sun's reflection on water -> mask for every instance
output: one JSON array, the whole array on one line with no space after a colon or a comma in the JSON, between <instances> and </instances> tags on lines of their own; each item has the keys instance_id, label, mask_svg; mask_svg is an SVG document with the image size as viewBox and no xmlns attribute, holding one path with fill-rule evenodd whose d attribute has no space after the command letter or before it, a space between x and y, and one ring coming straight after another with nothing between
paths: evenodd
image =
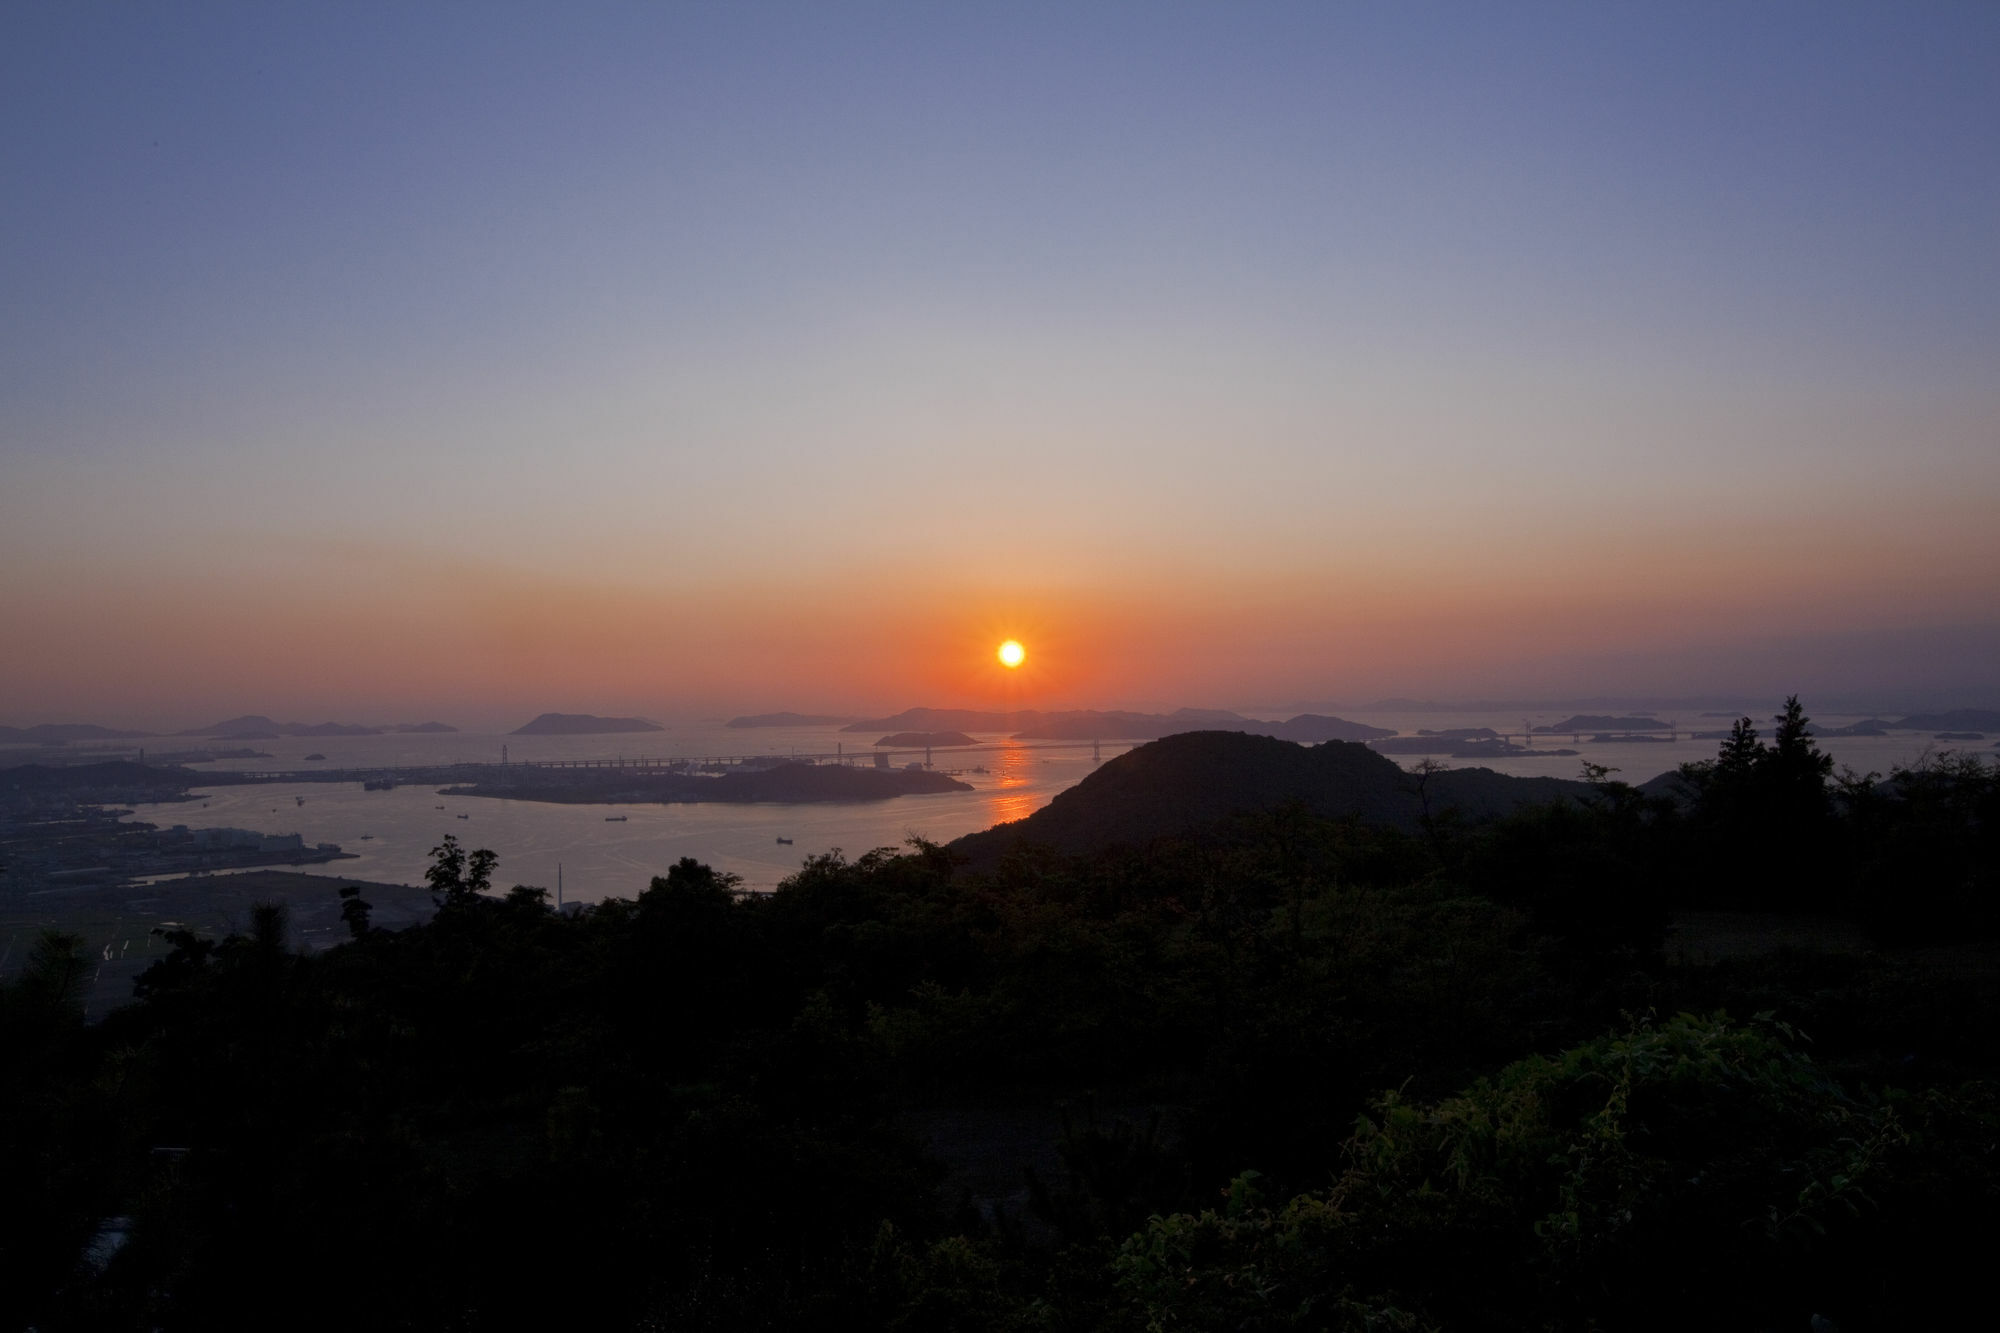
<instances>
[{"instance_id":1,"label":"sun's reflection on water","mask_svg":"<svg viewBox=\"0 0 2000 1333\"><path fill-rule=\"evenodd\" d=\"M1030 770L1035 758L1025 747L1005 743L994 759L994 778L986 804L989 823L1012 822L1026 817L1041 805L1033 791Z\"/></svg>"}]
</instances>

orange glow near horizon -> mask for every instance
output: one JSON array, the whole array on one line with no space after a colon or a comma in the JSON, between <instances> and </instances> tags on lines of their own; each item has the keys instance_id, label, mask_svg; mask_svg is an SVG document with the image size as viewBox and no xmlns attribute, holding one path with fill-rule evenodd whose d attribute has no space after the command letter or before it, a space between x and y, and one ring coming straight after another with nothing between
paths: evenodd
<instances>
[{"instance_id":1,"label":"orange glow near horizon","mask_svg":"<svg viewBox=\"0 0 2000 1333\"><path fill-rule=\"evenodd\" d=\"M1010 670L1019 668L1026 659L1026 651L1019 641L1009 638L998 647L996 655L1001 664Z\"/></svg>"},{"instance_id":2,"label":"orange glow near horizon","mask_svg":"<svg viewBox=\"0 0 2000 1333\"><path fill-rule=\"evenodd\" d=\"M1219 572L1164 558L1090 582L1018 582L878 565L818 570L812 579L750 576L678 583L506 565L406 548L282 548L260 564L155 562L83 600L55 577L0 587L0 724L69 719L164 731L251 711L291 720L511 727L546 710L691 718L791 709L881 716L912 705L988 709L1238 707L1390 697L1550 697L1616 688L1674 696L1730 688L1850 689L1909 677L1912 655L1894 636L1927 625L1982 624L1974 605L2000 565L1989 526L1930 523L1936 551L1757 528L1754 541L1718 536L1692 553L1645 529L1570 562L1555 544L1473 551L1449 536L1390 558L1379 551L1273 568ZM1933 640L1939 690L1979 679L1969 639ZM1842 647L1829 638L1856 628L1885 637ZM1005 666L999 645L1023 644L1021 665ZM1778 667L1796 652L1826 667ZM1925 563L1943 551L1957 563L1939 573Z\"/></svg>"}]
</instances>

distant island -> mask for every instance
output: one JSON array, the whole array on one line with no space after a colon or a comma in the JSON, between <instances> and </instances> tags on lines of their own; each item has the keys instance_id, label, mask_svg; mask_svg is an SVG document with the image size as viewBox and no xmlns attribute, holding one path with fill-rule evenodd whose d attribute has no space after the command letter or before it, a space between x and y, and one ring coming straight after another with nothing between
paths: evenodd
<instances>
[{"instance_id":1,"label":"distant island","mask_svg":"<svg viewBox=\"0 0 2000 1333\"><path fill-rule=\"evenodd\" d=\"M1894 725L1900 728L1921 731L1988 732L2000 731L2000 710L1964 708L1934 713L1920 713L1907 716Z\"/></svg>"},{"instance_id":2,"label":"distant island","mask_svg":"<svg viewBox=\"0 0 2000 1333\"><path fill-rule=\"evenodd\" d=\"M630 717L605 717L583 714L552 713L543 714L509 734L516 735L584 735L626 733L661 732L666 728L647 720Z\"/></svg>"},{"instance_id":3,"label":"distant island","mask_svg":"<svg viewBox=\"0 0 2000 1333\"><path fill-rule=\"evenodd\" d=\"M738 729L810 726L843 724L856 720L850 715L836 715L802 714L791 711L735 717L724 724L727 728Z\"/></svg>"},{"instance_id":4,"label":"distant island","mask_svg":"<svg viewBox=\"0 0 2000 1333\"><path fill-rule=\"evenodd\" d=\"M941 773L913 767L904 769L787 763L771 767L732 772L719 777L632 772L615 769L518 767L504 775L443 789L440 794L575 804L694 803L819 803L875 801L906 795L974 790L971 786Z\"/></svg>"},{"instance_id":5,"label":"distant island","mask_svg":"<svg viewBox=\"0 0 2000 1333\"><path fill-rule=\"evenodd\" d=\"M413 724L400 724L390 727L326 722L315 724L296 722L278 722L264 715L244 715L211 725L173 733L177 737L209 737L241 741L277 739L283 737L375 736L390 732L401 734L454 733L457 728L435 721Z\"/></svg>"},{"instance_id":6,"label":"distant island","mask_svg":"<svg viewBox=\"0 0 2000 1333\"><path fill-rule=\"evenodd\" d=\"M1533 758L1575 757L1580 752L1569 748L1537 748L1516 744L1499 737L1457 737L1436 733L1420 733L1414 737L1396 737L1368 741L1368 747L1383 755L1444 755L1454 759Z\"/></svg>"},{"instance_id":7,"label":"distant island","mask_svg":"<svg viewBox=\"0 0 2000 1333\"><path fill-rule=\"evenodd\" d=\"M944 748L977 744L975 738L959 731L919 732L897 732L873 742L879 747L916 748Z\"/></svg>"},{"instance_id":8,"label":"distant island","mask_svg":"<svg viewBox=\"0 0 2000 1333\"><path fill-rule=\"evenodd\" d=\"M1876 718L1869 718L1842 727L1825 729L1813 728L1813 734L1825 737L1879 737L1888 735L1891 729L1898 725ZM1723 731L1711 733L1694 733L1696 739L1725 739L1730 733Z\"/></svg>"},{"instance_id":9,"label":"distant island","mask_svg":"<svg viewBox=\"0 0 2000 1333\"><path fill-rule=\"evenodd\" d=\"M1225 730L1275 737L1304 744L1320 744L1330 740L1358 741L1394 735L1394 730L1313 714L1303 714L1284 722L1267 722L1225 710L1184 708L1165 715L1115 710L1094 710L989 712L963 709L912 708L891 717L861 720L843 727L844 732L933 732L947 730L1009 733L1014 739L1113 740L1150 740L1197 730Z\"/></svg>"},{"instance_id":10,"label":"distant island","mask_svg":"<svg viewBox=\"0 0 2000 1333\"><path fill-rule=\"evenodd\" d=\"M233 748L204 748L148 753L142 749L139 753L143 762L155 766L174 766L223 760L273 759L273 754L246 746ZM308 755L308 759L325 757Z\"/></svg>"},{"instance_id":11,"label":"distant island","mask_svg":"<svg viewBox=\"0 0 2000 1333\"><path fill-rule=\"evenodd\" d=\"M1574 715L1557 723L1533 727L1534 732L1540 734L1669 731L1674 729L1670 724L1648 716Z\"/></svg>"}]
</instances>

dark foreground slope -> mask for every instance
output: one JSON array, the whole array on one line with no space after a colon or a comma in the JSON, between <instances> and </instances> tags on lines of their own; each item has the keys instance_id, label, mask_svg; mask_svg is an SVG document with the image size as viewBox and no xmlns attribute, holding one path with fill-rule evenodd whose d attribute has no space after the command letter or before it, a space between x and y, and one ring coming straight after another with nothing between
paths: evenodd
<instances>
[{"instance_id":1,"label":"dark foreground slope","mask_svg":"<svg viewBox=\"0 0 2000 1333\"><path fill-rule=\"evenodd\" d=\"M428 919L387 931L376 886L324 887L347 942L301 954L283 902L262 902L218 939L187 915L160 937L130 1003L88 1024L80 997L124 927L17 941L19 965L0 980L0 1331L448 1329L484 1333L530 1328L1065 1333L1208 1329L1595 1333L1599 1330L1959 1328L1990 1301L1991 1201L2000 1188L2000 968L1987 945L2000 939L2000 772L1976 759L1833 785L1791 700L1775 748L1731 743L1674 804L1616 784L1491 820L1432 818L1418 834L1290 809L1226 821L1220 833L1083 856L1008 856L976 870L936 845L815 857L768 895L685 858L631 898L557 910L536 887L493 893L494 854L444 842L426 875ZM1240 775L1264 800L1344 775L1345 804L1400 788L1379 760L1188 735L1085 785L1144 801L1143 777ZM1666 913L1752 906L1768 951L1663 948ZM1804 927L1834 908L1894 927L1906 947L1816 953ZM1485 799L1541 787L1468 774L1424 794Z\"/></svg>"},{"instance_id":2,"label":"dark foreground slope","mask_svg":"<svg viewBox=\"0 0 2000 1333\"><path fill-rule=\"evenodd\" d=\"M1119 756L1027 818L963 837L951 845L975 863L989 862L1020 842L1077 854L1193 832L1240 812L1267 810L1296 801L1320 817L1356 815L1369 822L1407 830L1418 827L1426 814L1452 810L1473 819L1507 813L1523 806L1581 796L1590 790L1585 783L1549 778L1516 778L1479 768L1439 772L1422 779L1361 744L1335 741L1309 748L1287 741L1237 732L1201 731L1169 736Z\"/></svg>"}]
</instances>

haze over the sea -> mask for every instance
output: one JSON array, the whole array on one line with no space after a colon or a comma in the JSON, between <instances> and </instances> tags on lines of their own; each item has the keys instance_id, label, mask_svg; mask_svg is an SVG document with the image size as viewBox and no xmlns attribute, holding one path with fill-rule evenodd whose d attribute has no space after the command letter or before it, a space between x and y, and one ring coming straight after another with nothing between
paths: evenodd
<instances>
[{"instance_id":1,"label":"haze over the sea","mask_svg":"<svg viewBox=\"0 0 2000 1333\"><path fill-rule=\"evenodd\" d=\"M8 5L0 26L0 721L186 727L237 714L510 727L545 710L710 717L770 709L879 715L911 705L1114 708L1383 698L1808 697L1911 707L2000 702L2000 8L1990 4L1362 5L496 5ZM992 659L1009 635L1030 652L1016 674Z\"/></svg>"}]
</instances>

